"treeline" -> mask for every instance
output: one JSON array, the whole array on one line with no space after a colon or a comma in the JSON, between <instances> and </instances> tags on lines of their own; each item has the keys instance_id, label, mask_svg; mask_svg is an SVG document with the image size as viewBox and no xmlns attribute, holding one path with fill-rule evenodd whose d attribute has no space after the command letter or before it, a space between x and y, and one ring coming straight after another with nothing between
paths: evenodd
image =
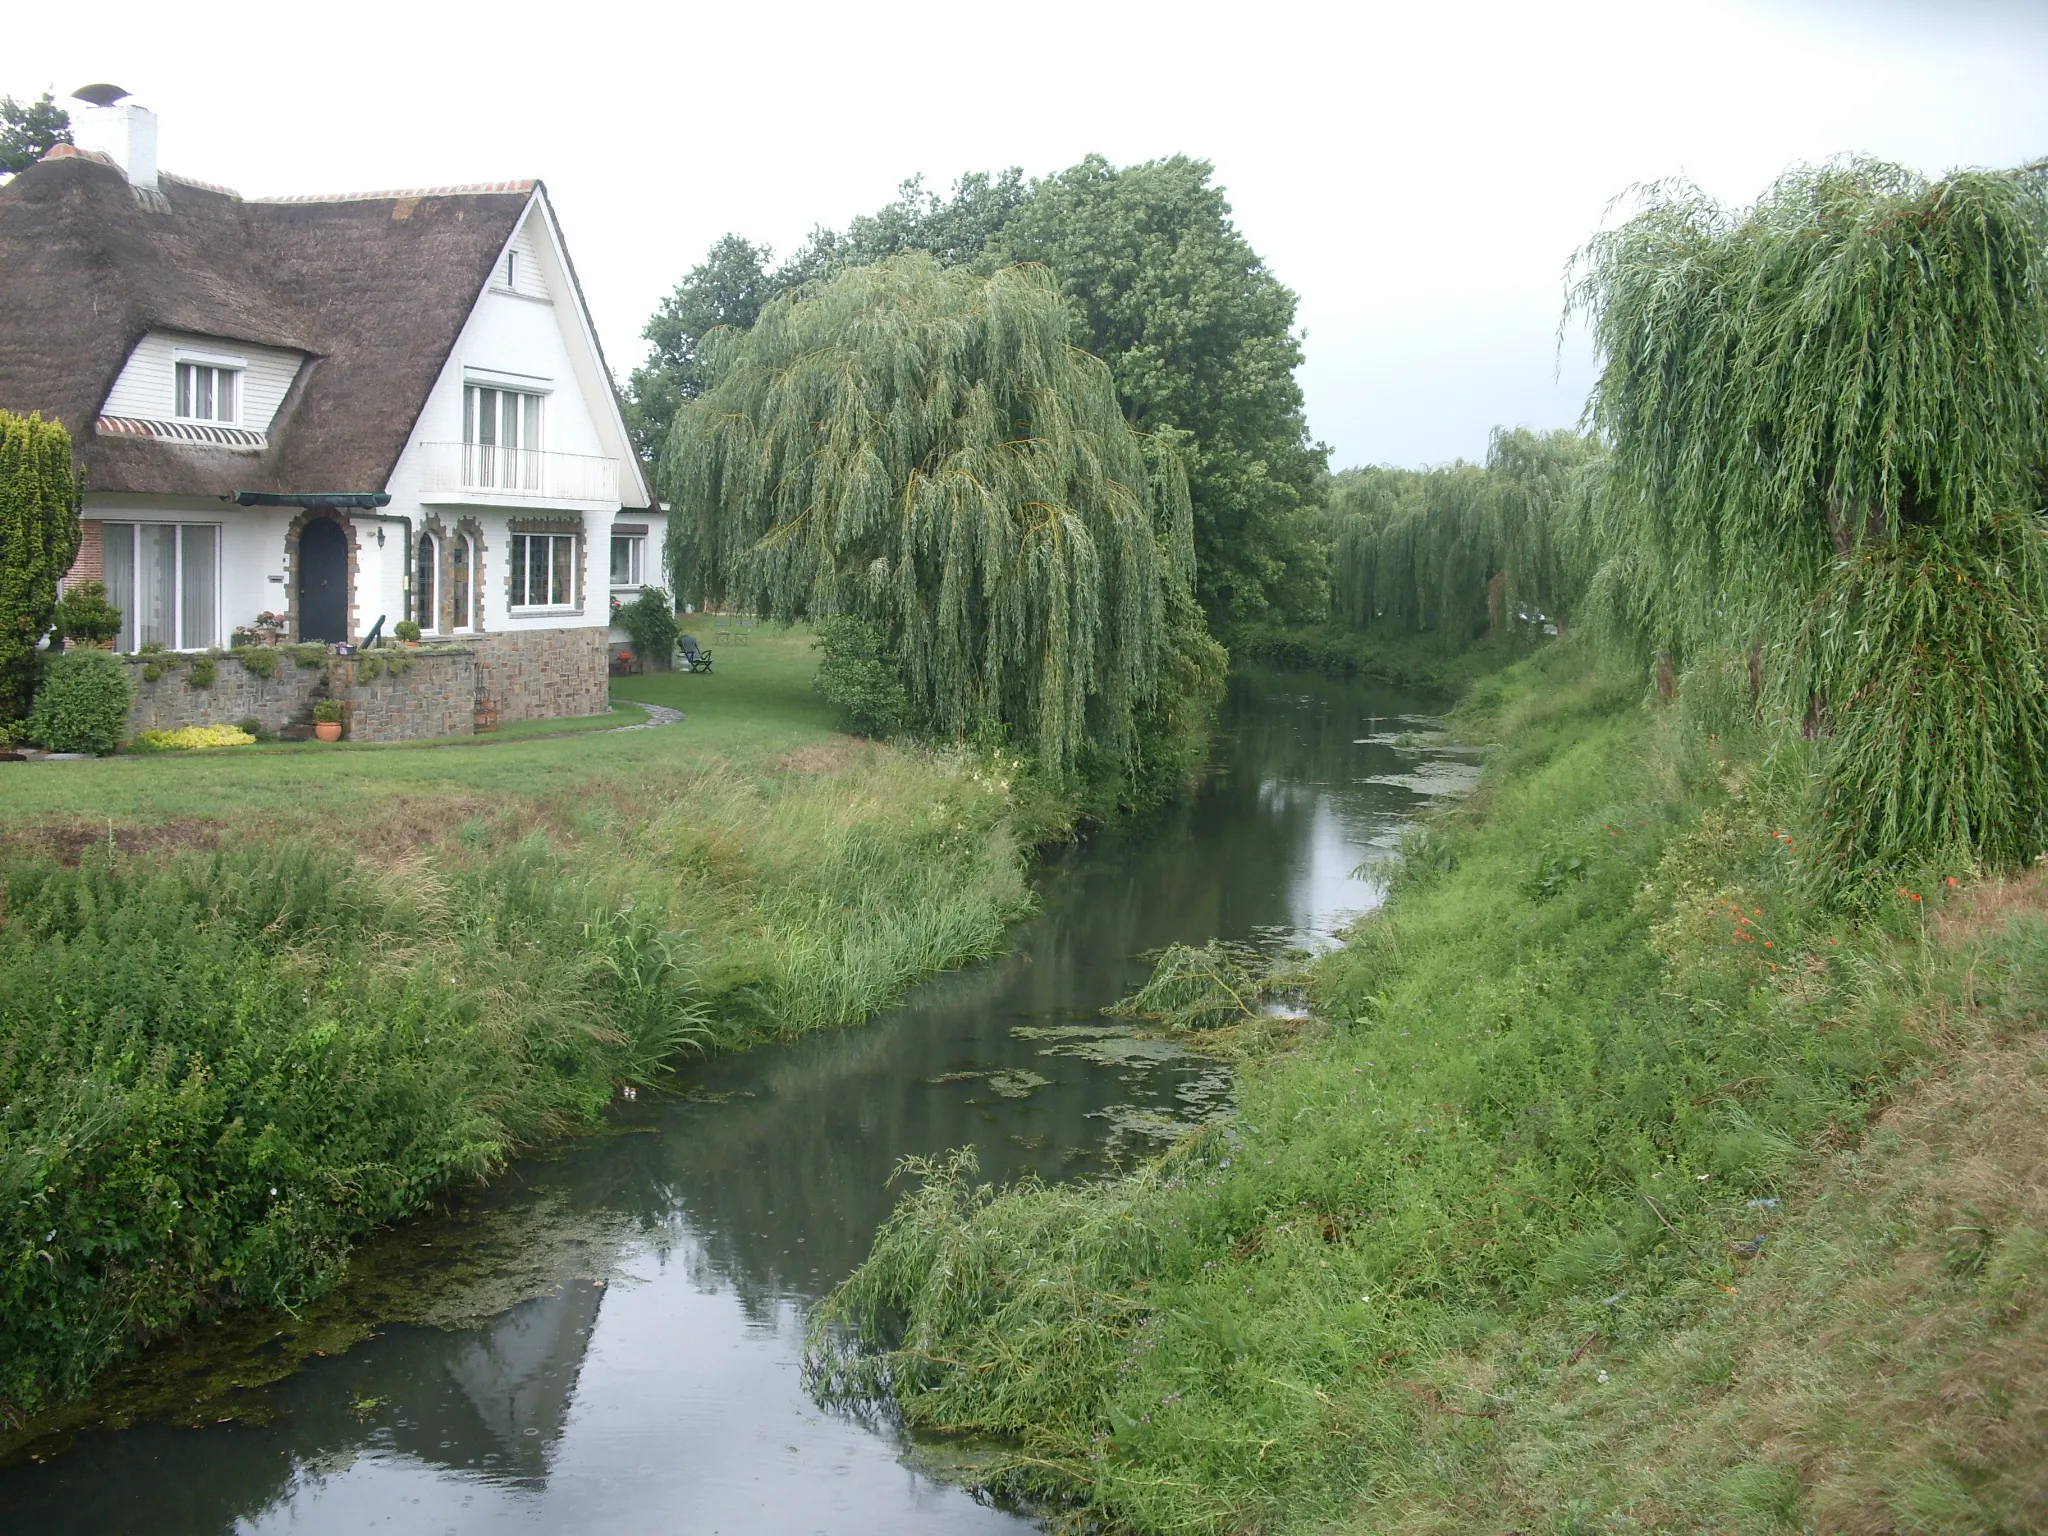
<instances>
[{"instance_id":1,"label":"treeline","mask_svg":"<svg viewBox=\"0 0 2048 1536\"><path fill-rule=\"evenodd\" d=\"M1324 526L1329 547L1330 618L1349 628L1408 636L1433 636L1452 648L1506 624L1530 628L1567 625L1585 588L1590 553L1575 535L1574 506L1582 513L1603 459L1597 440L1565 429L1542 434L1519 428L1495 430L1486 462L1415 470L1377 466L1343 472L1332 482Z\"/></svg>"}]
</instances>

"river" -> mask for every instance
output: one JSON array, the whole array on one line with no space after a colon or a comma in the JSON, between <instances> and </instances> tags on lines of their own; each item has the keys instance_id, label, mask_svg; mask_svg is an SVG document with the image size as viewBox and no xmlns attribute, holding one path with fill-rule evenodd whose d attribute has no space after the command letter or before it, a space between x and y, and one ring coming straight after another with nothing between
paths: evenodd
<instances>
[{"instance_id":1,"label":"river","mask_svg":"<svg viewBox=\"0 0 2048 1536\"><path fill-rule=\"evenodd\" d=\"M37 1442L0 1467L0 1530L28 1533L414 1532L1029 1533L1030 1521L977 1502L931 1468L942 1449L909 1444L887 1424L815 1405L802 1390L800 1351L805 1308L857 1265L895 1197L887 1182L899 1158L974 1143L987 1176L1094 1177L1192 1120L1229 1111L1227 1075L1099 1013L1149 974L1142 955L1175 940L1320 945L1381 896L1368 867L1388 860L1403 822L1434 798L1470 784L1467 760L1427 746L1428 701L1386 688L1253 670L1233 675L1209 773L1196 794L1141 826L1063 851L1040 868L1041 913L1019 927L1005 959L927 981L875 1022L692 1069L680 1095L643 1096L612 1132L520 1165L459 1211L412 1222L365 1247L345 1284L299 1321L239 1315L156 1350L112 1383L75 1427Z\"/></svg>"}]
</instances>

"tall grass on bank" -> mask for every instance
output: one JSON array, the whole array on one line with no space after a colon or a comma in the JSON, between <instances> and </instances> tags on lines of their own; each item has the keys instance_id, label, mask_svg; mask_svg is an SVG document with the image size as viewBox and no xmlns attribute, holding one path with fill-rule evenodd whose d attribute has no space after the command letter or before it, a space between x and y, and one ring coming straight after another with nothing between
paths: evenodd
<instances>
[{"instance_id":1,"label":"tall grass on bank","mask_svg":"<svg viewBox=\"0 0 2048 1536\"><path fill-rule=\"evenodd\" d=\"M1638 683L1606 677L1580 646L1555 646L1475 689L1465 727L1500 743L1478 796L1434 829L1447 854L1404 875L1389 905L1322 964L1312 991L1329 1029L1295 1054L1246 1070L1238 1121L1201 1132L1127 1177L1097 1187L989 1189L963 1158L909 1168L913 1187L865 1263L817 1312L811 1362L822 1391L889 1398L917 1428L1010 1437L990 1483L1074 1509L1075 1523L1164 1532L1301 1529L1444 1485L1452 1449L1498 1444L1514 1416L1595 1345L1615 1360L1648 1347L1744 1276L1819 1149L1849 1143L1928 1048L1913 1012L1924 982L1910 960L1926 914L1915 890L1856 928L1812 903L1805 830L1782 819L1804 789L1783 761L1772 768L1711 688L1671 711L1644 708Z\"/></svg>"},{"instance_id":2,"label":"tall grass on bank","mask_svg":"<svg viewBox=\"0 0 2048 1536\"><path fill-rule=\"evenodd\" d=\"M856 1020L887 1002L912 977L991 952L1029 901L1007 779L978 760L875 747L827 764L828 771L740 769L716 760L654 772L629 794L612 785L570 801L502 806L395 862L374 862L330 840L256 840L147 859L91 844L75 863L18 849L0 859L0 1425L15 1423L79 1391L119 1353L220 1305L291 1305L333 1283L356 1236L497 1169L514 1151L593 1123L624 1081L652 1082L684 1055Z\"/></svg>"}]
</instances>

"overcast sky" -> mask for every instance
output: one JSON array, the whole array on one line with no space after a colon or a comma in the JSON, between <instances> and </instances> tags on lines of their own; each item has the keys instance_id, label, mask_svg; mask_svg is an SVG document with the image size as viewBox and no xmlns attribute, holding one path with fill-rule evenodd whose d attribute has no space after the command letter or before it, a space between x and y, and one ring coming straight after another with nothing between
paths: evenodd
<instances>
[{"instance_id":1,"label":"overcast sky","mask_svg":"<svg viewBox=\"0 0 2048 1536\"><path fill-rule=\"evenodd\" d=\"M13 17L0 50L0 95L113 81L160 114L162 166L254 195L541 177L554 198L611 364L623 375L644 353L638 331L656 300L728 229L787 251L816 223L839 224L886 201L912 171L943 187L962 171L1015 164L1042 175L1098 151L1118 164L1181 152L1212 160L1248 239L1301 298L1309 421L1339 466L1479 457L1494 423L1559 426L1576 420L1591 372L1581 344L1555 349L1563 264L1629 184L1682 173L1725 200L1748 202L1786 165L1854 150L1936 172L1959 165L2009 165L2048 154L2048 3L1989 0L1651 4L1116 4L729 4L511 3L291 6L212 0L197 7L96 0L89 6L37 6Z\"/></svg>"}]
</instances>

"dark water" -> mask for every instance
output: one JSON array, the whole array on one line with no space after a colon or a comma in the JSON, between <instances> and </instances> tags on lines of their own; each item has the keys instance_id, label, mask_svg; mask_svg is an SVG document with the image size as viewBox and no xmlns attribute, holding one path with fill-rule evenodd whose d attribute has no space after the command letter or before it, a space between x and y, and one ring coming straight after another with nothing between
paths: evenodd
<instances>
[{"instance_id":1,"label":"dark water","mask_svg":"<svg viewBox=\"0 0 2048 1536\"><path fill-rule=\"evenodd\" d=\"M0 1529L9 1532L408 1532L973 1533L1032 1529L926 1472L931 1453L883 1426L813 1405L801 1388L803 1309L857 1264L893 1201L886 1183L898 1158L973 1143L989 1176L1086 1177L1157 1144L1153 1136L1228 1106L1228 1080L1163 1043L1111 1028L1098 1011L1144 980L1143 954L1169 942L1225 938L1317 943L1379 896L1355 868L1387 857L1404 819L1470 777L1451 756L1392 740L1426 725L1426 701L1369 686L1257 673L1234 679L1210 776L1196 797L1144 827L1069 851L1042 870L1042 915L1019 927L1007 959L920 985L902 1007L869 1025L718 1063L694 1075L692 1099L643 1101L617 1133L519 1167L470 1210L409 1225L372 1246L328 1307L376 1324L391 1318L471 1319L465 1327L400 1323L219 1406L233 1421L186 1429L158 1419L47 1442L0 1472ZM197 1341L149 1357L157 1383L220 1373Z\"/></svg>"}]
</instances>

